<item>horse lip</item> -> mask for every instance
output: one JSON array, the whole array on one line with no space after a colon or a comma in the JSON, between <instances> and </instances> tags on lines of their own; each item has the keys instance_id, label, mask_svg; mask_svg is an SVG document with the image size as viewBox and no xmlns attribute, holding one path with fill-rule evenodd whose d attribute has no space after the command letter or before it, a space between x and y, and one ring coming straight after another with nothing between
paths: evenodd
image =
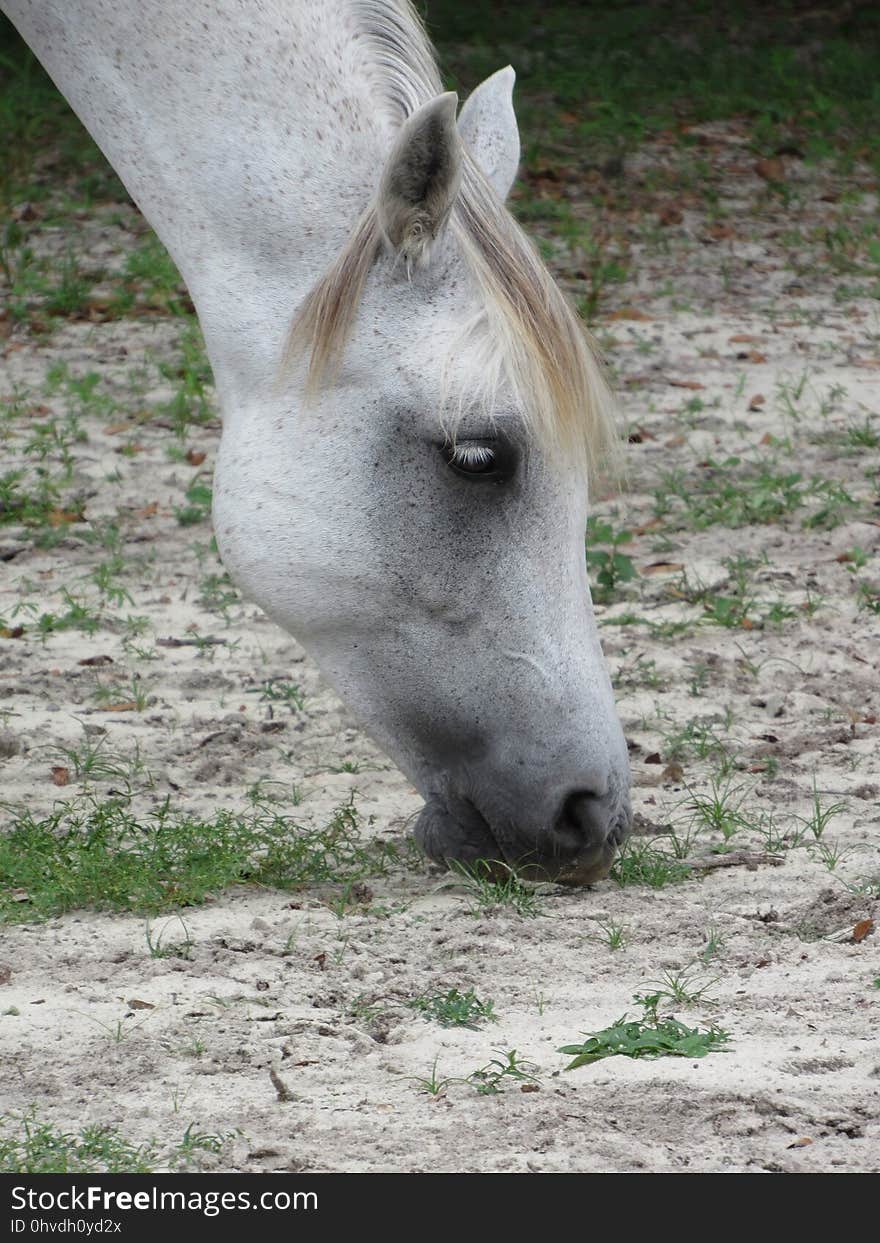
<instances>
[{"instance_id":1,"label":"horse lip","mask_svg":"<svg viewBox=\"0 0 880 1243\"><path fill-rule=\"evenodd\" d=\"M482 860L500 861L505 853L491 830L487 821L469 800L456 799L456 814L450 809L448 800L437 794L433 794L428 797L416 823L414 837L431 860L448 865L452 862L466 864Z\"/></svg>"},{"instance_id":2,"label":"horse lip","mask_svg":"<svg viewBox=\"0 0 880 1243\"><path fill-rule=\"evenodd\" d=\"M438 863L467 865L481 861L513 870L525 879L579 886L588 885L604 878L610 870L618 849L630 831L632 817L627 800L603 842L589 848L541 856L535 849L517 850L513 843L503 845L477 807L468 799L456 797L454 813L450 808L448 799L436 794L428 798L416 824L415 837L427 855Z\"/></svg>"}]
</instances>

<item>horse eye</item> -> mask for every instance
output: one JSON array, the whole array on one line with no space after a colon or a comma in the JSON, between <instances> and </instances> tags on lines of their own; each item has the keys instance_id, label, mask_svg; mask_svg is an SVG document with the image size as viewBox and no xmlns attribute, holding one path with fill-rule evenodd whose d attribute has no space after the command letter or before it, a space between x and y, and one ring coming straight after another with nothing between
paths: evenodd
<instances>
[{"instance_id":1,"label":"horse eye","mask_svg":"<svg viewBox=\"0 0 880 1243\"><path fill-rule=\"evenodd\" d=\"M457 473L468 476L491 476L496 473L497 455L495 448L484 442L472 441L446 445L443 450L448 465Z\"/></svg>"}]
</instances>

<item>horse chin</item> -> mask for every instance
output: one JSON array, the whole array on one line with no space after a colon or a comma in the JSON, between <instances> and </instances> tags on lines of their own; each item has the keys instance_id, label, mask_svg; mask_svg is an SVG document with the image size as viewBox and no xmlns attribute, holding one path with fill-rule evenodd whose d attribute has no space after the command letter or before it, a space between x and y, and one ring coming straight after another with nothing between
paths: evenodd
<instances>
[{"instance_id":1,"label":"horse chin","mask_svg":"<svg viewBox=\"0 0 880 1243\"><path fill-rule=\"evenodd\" d=\"M417 843L430 859L447 866L457 863L467 866L478 861L498 862L503 853L482 816L471 806L461 808L458 815L453 815L441 800L433 798L427 801L418 818L414 832Z\"/></svg>"},{"instance_id":2,"label":"horse chin","mask_svg":"<svg viewBox=\"0 0 880 1243\"><path fill-rule=\"evenodd\" d=\"M470 803L457 806L455 814L438 798L428 800L415 825L415 838L428 857L444 866L480 864L481 874L489 878L502 879L513 871L524 880L547 882L576 887L594 884L608 875L620 846L629 833L629 814L623 815L604 843L585 851L564 856L542 856L535 852L519 852L502 848L492 833L487 822Z\"/></svg>"}]
</instances>

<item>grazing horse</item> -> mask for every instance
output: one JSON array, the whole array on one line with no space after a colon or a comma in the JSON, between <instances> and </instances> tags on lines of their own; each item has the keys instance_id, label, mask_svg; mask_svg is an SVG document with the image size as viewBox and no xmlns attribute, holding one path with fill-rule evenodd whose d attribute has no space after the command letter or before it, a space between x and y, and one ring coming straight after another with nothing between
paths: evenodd
<instances>
[{"instance_id":1,"label":"grazing horse","mask_svg":"<svg viewBox=\"0 0 880 1243\"><path fill-rule=\"evenodd\" d=\"M199 313L224 419L213 494L216 537L224 563L242 591L302 642L339 693L426 799L415 833L426 854L440 861L501 860L534 874L588 882L605 875L630 822L628 760L592 611L584 553L587 477L614 437L603 376L574 312L504 205L520 160L510 67L477 86L457 116L457 97L444 91L430 43L407 0L0 0L107 156L180 269Z\"/></svg>"}]
</instances>

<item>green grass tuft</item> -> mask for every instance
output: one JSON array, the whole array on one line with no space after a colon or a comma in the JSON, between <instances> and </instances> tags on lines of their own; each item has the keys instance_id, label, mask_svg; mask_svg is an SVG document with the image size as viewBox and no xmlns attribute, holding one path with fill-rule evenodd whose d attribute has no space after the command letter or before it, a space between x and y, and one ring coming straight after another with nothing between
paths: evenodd
<instances>
[{"instance_id":1,"label":"green grass tuft","mask_svg":"<svg viewBox=\"0 0 880 1243\"><path fill-rule=\"evenodd\" d=\"M460 1026L476 1030L481 1022L495 1020L493 1001L481 1001L472 988L464 994L454 988L443 994L425 995L413 999L407 1004L419 1013L427 1020L432 1020L444 1027Z\"/></svg>"},{"instance_id":2,"label":"green grass tuft","mask_svg":"<svg viewBox=\"0 0 880 1243\"><path fill-rule=\"evenodd\" d=\"M702 1030L689 1027L672 1017L664 1018L629 1019L625 1015L609 1027L586 1035L583 1043L563 1046L558 1051L573 1058L564 1069L572 1070L608 1057L653 1058L665 1056L700 1058L712 1052L721 1051L730 1039L729 1034L714 1025Z\"/></svg>"},{"instance_id":3,"label":"green grass tuft","mask_svg":"<svg viewBox=\"0 0 880 1243\"><path fill-rule=\"evenodd\" d=\"M391 847L361 841L358 811L350 804L338 808L328 825L320 829L304 828L280 813L259 808L247 817L220 810L211 820L201 820L172 808L168 800L144 818L137 817L127 797L100 801L92 797L62 805L44 819L23 810L16 812L9 828L0 835L0 922L23 922L42 919L80 908L154 914L203 902L207 895L234 884L244 883L286 889L317 882L344 882L385 871L394 855Z\"/></svg>"}]
</instances>

